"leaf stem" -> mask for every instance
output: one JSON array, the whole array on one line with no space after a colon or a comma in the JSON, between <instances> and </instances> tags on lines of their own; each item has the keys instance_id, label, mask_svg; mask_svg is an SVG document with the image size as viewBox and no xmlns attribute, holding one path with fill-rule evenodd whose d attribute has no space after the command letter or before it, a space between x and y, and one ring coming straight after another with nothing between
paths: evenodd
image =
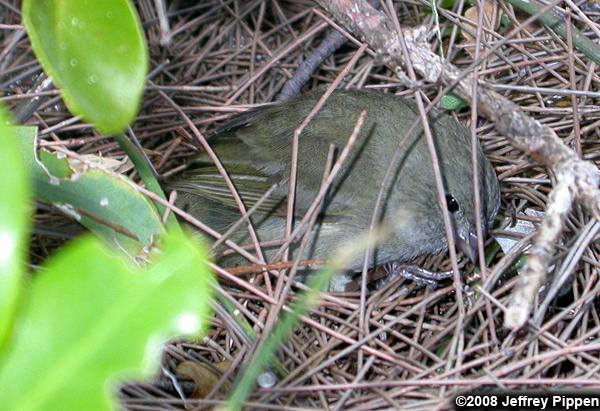
<instances>
[{"instance_id":1,"label":"leaf stem","mask_svg":"<svg viewBox=\"0 0 600 411\"><path fill-rule=\"evenodd\" d=\"M159 196L162 199L166 201L167 199L149 163L149 161L143 152L123 133L118 133L113 136L121 148L133 162L136 170L139 174L147 189ZM168 223L179 230L179 225L174 215L171 213L168 218ZM163 215L165 211L165 207L157 203L154 203L160 215Z\"/></svg>"}]
</instances>

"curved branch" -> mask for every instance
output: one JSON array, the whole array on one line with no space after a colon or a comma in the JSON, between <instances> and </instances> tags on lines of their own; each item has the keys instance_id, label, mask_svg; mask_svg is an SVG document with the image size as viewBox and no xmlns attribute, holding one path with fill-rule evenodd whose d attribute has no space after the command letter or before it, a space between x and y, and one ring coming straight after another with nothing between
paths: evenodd
<instances>
[{"instance_id":1,"label":"curved branch","mask_svg":"<svg viewBox=\"0 0 600 411\"><path fill-rule=\"evenodd\" d=\"M517 105L480 83L476 100L478 112L494 123L498 132L505 136L511 145L527 154L534 160L550 169L556 177L556 184L550 195L545 217L534 239L527 265L511 297L505 316L505 326L519 329L530 317L535 297L545 279L553 247L562 232L565 220L575 201L582 204L596 219L600 219L600 172L594 164L580 159L575 152L566 145L551 128L528 116ZM477 79L471 74L466 75L431 51L426 36L426 29L422 27L397 31L388 16L372 7L364 0L317 0L339 23L364 41L402 78L402 40L409 52L413 68L428 82L438 82L454 87L453 92L469 103L473 103L472 86ZM548 7L539 12L545 13Z\"/></svg>"}]
</instances>

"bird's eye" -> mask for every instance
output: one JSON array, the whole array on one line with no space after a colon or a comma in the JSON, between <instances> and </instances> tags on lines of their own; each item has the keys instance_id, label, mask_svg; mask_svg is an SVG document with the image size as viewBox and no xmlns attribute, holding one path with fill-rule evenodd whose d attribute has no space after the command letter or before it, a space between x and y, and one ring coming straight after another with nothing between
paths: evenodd
<instances>
[{"instance_id":1,"label":"bird's eye","mask_svg":"<svg viewBox=\"0 0 600 411\"><path fill-rule=\"evenodd\" d=\"M454 213L458 211L459 209L459 205L457 201L454 197L450 195L446 195L446 199L448 210L449 212Z\"/></svg>"}]
</instances>

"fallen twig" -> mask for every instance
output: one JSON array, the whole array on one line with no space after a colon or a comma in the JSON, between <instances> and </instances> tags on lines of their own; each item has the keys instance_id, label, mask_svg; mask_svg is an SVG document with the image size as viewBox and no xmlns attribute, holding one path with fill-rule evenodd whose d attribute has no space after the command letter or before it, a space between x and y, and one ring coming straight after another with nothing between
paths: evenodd
<instances>
[{"instance_id":1,"label":"fallen twig","mask_svg":"<svg viewBox=\"0 0 600 411\"><path fill-rule=\"evenodd\" d=\"M527 264L514 290L505 315L505 325L510 328L520 328L530 316L534 300L545 278L554 245L562 232L565 219L576 201L584 206L596 219L600 218L600 192L598 188L600 174L596 166L590 162L581 160L573 150L564 144L552 129L529 117L517 105L480 83L476 98L478 112L495 124L496 129L507 138L511 145L529 155L532 159L548 168L555 177L555 185L549 196L546 214L533 241ZM364 0L317 0L339 23L369 44L384 61L402 78L402 41L409 51L413 68L428 82L440 82L448 86L453 86L453 92L469 103L473 102L473 82L478 80L471 74L466 75L431 51L427 39L425 27L420 27L399 31L395 29L392 20L385 14L373 8Z\"/></svg>"}]
</instances>

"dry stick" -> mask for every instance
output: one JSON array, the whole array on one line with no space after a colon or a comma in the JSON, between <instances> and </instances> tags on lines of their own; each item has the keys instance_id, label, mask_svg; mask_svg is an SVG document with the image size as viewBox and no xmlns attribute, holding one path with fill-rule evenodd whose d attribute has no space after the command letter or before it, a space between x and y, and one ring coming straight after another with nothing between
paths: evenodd
<instances>
[{"instance_id":1,"label":"dry stick","mask_svg":"<svg viewBox=\"0 0 600 411\"><path fill-rule=\"evenodd\" d=\"M580 259L585 250L585 245L589 243L593 240L600 229L600 223L596 221L592 220L583 227L575 244L572 248L559 270L557 271L552 283L548 288L548 290L536 313L535 313L533 322L538 326L540 326L546 311L563 286L571 275L577 263Z\"/></svg>"},{"instance_id":2,"label":"dry stick","mask_svg":"<svg viewBox=\"0 0 600 411\"><path fill-rule=\"evenodd\" d=\"M189 65L188 70L183 74L183 78L188 79L193 78L193 74L197 71L198 67L203 60L207 53L227 35L236 22L230 22L227 26L223 27L219 27L219 33L210 40L207 44L203 45L202 51L195 57L197 57L193 63ZM256 6L260 1L255 1L249 5L245 9L241 11L237 17L238 23L240 19L245 18Z\"/></svg>"},{"instance_id":3,"label":"dry stick","mask_svg":"<svg viewBox=\"0 0 600 411\"><path fill-rule=\"evenodd\" d=\"M560 348L565 349L572 345L576 345L573 341L570 345L554 336L552 332L547 331L557 323L559 319L554 319L541 328L537 328L534 324L534 328L536 331L536 335L532 336L532 340L536 340L538 336L544 339L545 344L552 348ZM495 298L484 290L480 289L481 294L488 299L501 309L505 311L505 307ZM479 359L464 365L463 369L450 373L446 373L439 376L440 378L449 377L474 365L474 362L483 362ZM512 350L516 353L510 358L515 358L517 352L527 347L529 344L529 340L525 340L516 347L512 347ZM583 364L571 355L567 354L566 357L575 365L583 368L587 368ZM582 355L589 361L598 363L597 359L590 355L583 353ZM498 377L498 372L510 366L510 365L503 368L494 370L494 375ZM574 303L565 309L565 311L576 304ZM486 369L491 373L493 369L489 367ZM493 368L500 364L496 363ZM505 359L500 356L502 361ZM561 317L565 316L561 313ZM529 355L528 359L532 359Z\"/></svg>"},{"instance_id":4,"label":"dry stick","mask_svg":"<svg viewBox=\"0 0 600 411\"><path fill-rule=\"evenodd\" d=\"M549 330L570 310L577 304L575 302L565 309L565 311L548 322L541 328L537 329L535 325L532 327L536 330L536 334L531 337L531 341L536 341L538 337L542 338L543 342L551 348L566 348L570 346L553 335ZM515 358L519 352L526 348L530 344L530 340L525 340L517 346L511 348L514 354L509 358ZM505 307L501 303L488 293L480 288L480 292L497 306L505 311ZM587 369L587 367L571 355L567 354L566 357L576 366ZM598 360L594 357L585 353L581 353L582 356L589 361L598 363ZM507 359L506 357L502 358L491 367L493 368L488 367L488 371L490 372ZM472 367L475 361L480 361L476 360L470 363L465 365L462 371L468 367ZM452 374L440 375L441 378L451 376ZM497 368L494 375L498 376L497 374L499 371ZM593 297L595 292L588 293ZM576 345L573 341L570 345ZM508 366L506 366L500 370L504 369ZM526 358L532 358L530 356Z\"/></svg>"},{"instance_id":5,"label":"dry stick","mask_svg":"<svg viewBox=\"0 0 600 411\"><path fill-rule=\"evenodd\" d=\"M236 91L227 101L224 105L229 105L245 92L245 90L267 71L270 67L281 59L290 52L300 45L305 40L311 37L326 27L327 23L324 22L317 25L305 33L289 45L284 48L280 53L274 56L271 60L261 67L243 84Z\"/></svg>"},{"instance_id":6,"label":"dry stick","mask_svg":"<svg viewBox=\"0 0 600 411\"><path fill-rule=\"evenodd\" d=\"M288 80L278 95L276 100L284 102L297 95L305 84L309 81L310 77L322 63L326 59L348 40L337 31L331 30L319 45L298 67L292 78Z\"/></svg>"},{"instance_id":7,"label":"dry stick","mask_svg":"<svg viewBox=\"0 0 600 411\"><path fill-rule=\"evenodd\" d=\"M597 167L590 162L579 159L574 151L565 145L552 129L529 117L516 105L497 93L482 86L478 90L478 111L494 123L499 133L505 136L514 147L528 154L535 160L554 172L557 182L550 194L546 214L534 240L527 264L513 293L505 318L505 326L516 329L524 325L532 310L534 298L545 279L553 247L562 232L563 223L575 200L579 201L596 219L600 218L600 176ZM431 51L427 42L426 30L422 27L405 31L403 36L393 29L393 24L388 17L369 6L364 0L342 0L328 1L318 0L321 5L353 32L363 38L389 62L399 64L403 61L402 48L402 37L406 41L413 67L429 82L441 81L448 85L457 83L454 92L467 102L472 103L472 84L475 80L472 75L462 75L452 64L443 61Z\"/></svg>"},{"instance_id":8,"label":"dry stick","mask_svg":"<svg viewBox=\"0 0 600 411\"><path fill-rule=\"evenodd\" d=\"M239 310L240 314L242 314L253 322L257 328L261 329L264 328L264 325L260 319L258 318L241 303L230 294L217 282L213 285L215 290L223 298L230 302L235 308ZM236 327L239 325L236 321Z\"/></svg>"},{"instance_id":9,"label":"dry stick","mask_svg":"<svg viewBox=\"0 0 600 411\"><path fill-rule=\"evenodd\" d=\"M364 350L368 353L381 359L392 363L401 367L406 367L410 368L410 366L403 362L403 360L397 357L392 356L362 344L356 345L357 341L350 337L339 333L328 328L308 317L302 316L301 318L307 325L324 332L336 339L348 344L352 344L354 348L358 347ZM275 300L268 296L259 292L254 292L259 296L263 297L265 301L271 304L275 304ZM211 265L212 268L216 267L217 272L222 273L227 279L229 274L219 267ZM282 309L288 313L292 310L285 304ZM328 294L324 294L323 297L326 298ZM252 291L254 290L250 289L248 290ZM396 317L393 318L395 321Z\"/></svg>"},{"instance_id":10,"label":"dry stick","mask_svg":"<svg viewBox=\"0 0 600 411\"><path fill-rule=\"evenodd\" d=\"M319 68L322 63L338 49L348 41L346 37L338 31L334 29L330 29L325 38L320 43L298 66L292 78L287 81L277 97L277 101L284 102L298 95L303 86L307 83L314 72ZM370 4L377 8L378 0L370 0Z\"/></svg>"},{"instance_id":11,"label":"dry stick","mask_svg":"<svg viewBox=\"0 0 600 411\"><path fill-rule=\"evenodd\" d=\"M581 353L585 353L588 351L600 351L600 344L579 344L575 341L568 345L567 345L560 349L549 352L546 352L515 362L509 364L497 371L495 375L509 375L532 363L549 358L558 357L563 357L570 354Z\"/></svg>"},{"instance_id":12,"label":"dry stick","mask_svg":"<svg viewBox=\"0 0 600 411\"><path fill-rule=\"evenodd\" d=\"M158 16L160 33L160 42L161 46L168 47L171 42L172 34L170 29L169 20L166 12L166 8L165 4L163 0L155 0L155 9Z\"/></svg>"},{"instance_id":13,"label":"dry stick","mask_svg":"<svg viewBox=\"0 0 600 411\"><path fill-rule=\"evenodd\" d=\"M272 271L273 270L282 270L291 268L296 260L290 261L274 263L270 263L263 265L256 265L232 267L228 268L228 271L233 275L245 275L249 274L262 272L266 270ZM308 268L312 268L321 267L326 265L332 261L325 260L312 260L300 260L298 264L300 268L301 267Z\"/></svg>"},{"instance_id":14,"label":"dry stick","mask_svg":"<svg viewBox=\"0 0 600 411\"><path fill-rule=\"evenodd\" d=\"M251 78L254 70L254 58L256 51L256 47L260 45L261 51L270 58L274 57L273 53L268 45L263 40L263 36L259 35L260 29L259 31L260 23L255 24L256 29L254 31L249 27L244 18L244 16L236 14L229 6L221 1L226 12L233 16L238 21L241 28L248 33L248 36L252 36L253 40L251 44L251 58L250 60L252 67L249 73ZM259 12L258 23L264 18L264 12L265 2L261 0L259 7ZM288 77L293 77L286 67L280 67L284 75ZM256 6L252 6L247 12L249 13ZM268 32L266 34L273 30L273 28ZM214 67L210 70L214 70Z\"/></svg>"},{"instance_id":15,"label":"dry stick","mask_svg":"<svg viewBox=\"0 0 600 411\"><path fill-rule=\"evenodd\" d=\"M462 365L460 369L456 369L438 376L436 378L447 378L460 373L487 361L485 358L479 358ZM546 324L536 332L540 335L543 335L550 338L553 336L548 330L555 326L559 319L574 307L576 303L575 302L568 307L566 307L564 312L559 316ZM478 291L485 297L491 301L503 310L505 309L497 300L481 287L477 287ZM434 366L427 370L423 373L415 376L415 379L419 379L431 374L436 373L438 367ZM513 357L521 350L529 345L529 341L525 340L517 347L511 348L515 353ZM391 394L394 396L405 395L416 388L406 388ZM502 360L509 358L505 356L500 351L493 356ZM577 366L581 366L577 360L570 355L565 356ZM477 307L473 307L471 311L479 311L483 304L480 300ZM563 348L567 346L564 342L557 340L556 342L557 346ZM592 299L596 293L593 291L589 293ZM489 369L488 374L493 370ZM589 360L592 359L585 357ZM532 339L536 337L534 335Z\"/></svg>"},{"instance_id":16,"label":"dry stick","mask_svg":"<svg viewBox=\"0 0 600 411\"><path fill-rule=\"evenodd\" d=\"M338 307L342 307L351 310L357 310L359 306L345 299L336 297L329 293L323 293L318 297L323 300L324 300L334 306ZM305 291L309 289L308 286L301 282L297 282L293 285L300 290ZM287 263L282 263L282 268L288 268ZM320 260L312 260L314 264L318 264ZM275 271L274 274L276 276L282 275ZM271 263L265 266L267 267L271 267ZM275 267L279 267L278 263L273 266ZM182 214L186 214L185 212L181 211ZM228 274L230 274L229 269L228 268ZM233 272L237 272L235 269ZM277 268L274 269L277 270Z\"/></svg>"},{"instance_id":17,"label":"dry stick","mask_svg":"<svg viewBox=\"0 0 600 411\"><path fill-rule=\"evenodd\" d=\"M232 60L242 53L245 49L250 47L250 45L245 45L239 48L238 48L227 57L212 67L200 78L196 80L197 83L208 81L207 79ZM296 15L289 20L290 23L293 23L311 12L310 8ZM263 38L264 40L274 33L272 32L279 30L281 26L276 26L258 38L261 43ZM287 72L285 68L282 68L284 75L291 77L292 75ZM270 57L273 57L273 54L269 51L265 50ZM237 86L234 84L233 92L237 90Z\"/></svg>"},{"instance_id":18,"label":"dry stick","mask_svg":"<svg viewBox=\"0 0 600 411\"><path fill-rule=\"evenodd\" d=\"M437 365L431 368L430 372L437 372L438 368L445 363L425 348L415 344L409 339L403 336L391 328L389 331L394 336L402 340L413 347L417 349L436 361ZM425 299L431 302L447 293L454 288L450 286L439 290L425 298L422 296L410 299L407 299L402 302L402 305L408 305L412 307L410 311L411 311ZM389 321L393 321L398 317L385 314L395 307L391 305L386 309L385 309L379 314L374 316L370 321L371 324L379 329L382 325L378 322L383 318ZM379 298L377 293L370 298L372 300ZM422 372L418 376L426 375L428 373ZM355 315L354 313L347 321L350 321ZM423 305L420 310L422 311L427 307ZM408 313L404 313L405 316Z\"/></svg>"},{"instance_id":19,"label":"dry stick","mask_svg":"<svg viewBox=\"0 0 600 411\"><path fill-rule=\"evenodd\" d=\"M574 59L573 36L571 22L571 13L570 9L567 9L566 35L567 37L568 70L571 90L577 90L574 63ZM582 153L579 116L577 98L573 93L571 98L573 121L573 130L575 142L575 148L579 157L582 158Z\"/></svg>"},{"instance_id":20,"label":"dry stick","mask_svg":"<svg viewBox=\"0 0 600 411\"><path fill-rule=\"evenodd\" d=\"M538 20L545 26L563 39L567 38L569 29L572 34L572 39L575 47L596 64L600 64L600 48L594 43L580 32L568 22L563 22L564 18L560 12L554 13L552 11L544 12L540 12L545 5L535 0L505 0L514 7L522 11L531 15L535 14L539 14Z\"/></svg>"},{"instance_id":21,"label":"dry stick","mask_svg":"<svg viewBox=\"0 0 600 411\"><path fill-rule=\"evenodd\" d=\"M525 371L523 376L528 377L538 375L544 372L554 365L562 363L565 359L564 355L559 353L554 356L550 355L543 361L539 361L539 355L531 359L539 362L534 368L532 363L527 366L532 371L526 372ZM583 371L591 378L597 377L597 370L590 369L587 365L582 364L581 361L573 361L570 357L569 359L571 362ZM584 335L583 337L571 340L568 346L573 347L586 342L585 339L589 339L593 336L596 337L595 332ZM539 338L544 344L553 343L550 339ZM600 365L596 359L596 369L600 366ZM597 358L589 354L583 353L595 359ZM555 348L557 344L552 344L551 347ZM552 352L557 353L556 349ZM543 354L549 354L548 352Z\"/></svg>"},{"instance_id":22,"label":"dry stick","mask_svg":"<svg viewBox=\"0 0 600 411\"><path fill-rule=\"evenodd\" d=\"M594 379L578 378L503 378L481 377L474 379L440 379L418 380L390 380L374 382L350 383L345 383L325 385L307 385L299 387L294 387L262 389L260 391L266 393L281 394L286 393L303 392L308 393L322 391L338 391L350 389L366 389L400 387L416 387L445 386L449 387L456 386L478 388L484 386L496 387L498 384L513 385L541 386L558 387L564 388L565 385L580 386L594 388L600 387L600 381ZM600 346L593 346L577 347L571 350L571 352L580 352L586 349L600 351Z\"/></svg>"},{"instance_id":23,"label":"dry stick","mask_svg":"<svg viewBox=\"0 0 600 411\"><path fill-rule=\"evenodd\" d=\"M370 356L367 361L363 367L358 371L353 383L357 383L361 381L374 363L375 357ZM344 393L335 405L333 411L337 411L341 410L345 403L350 397L354 390L348 389Z\"/></svg>"},{"instance_id":24,"label":"dry stick","mask_svg":"<svg viewBox=\"0 0 600 411\"><path fill-rule=\"evenodd\" d=\"M333 364L338 360L351 353L358 348L366 348L365 346L370 340L379 336L382 332L386 332L391 330L393 326L400 324L403 320L423 307L425 307L432 301L436 299L439 294L440 293L436 292L414 305L409 309L400 315L396 316L387 323L383 324L378 324L378 328L373 331L364 337L358 340L331 356L321 363L315 368L310 370L304 375L291 383L287 377L277 385L282 387L284 384L288 387L298 385L307 378L315 374ZM405 367L405 368L415 373L419 373L421 371L415 367Z\"/></svg>"},{"instance_id":25,"label":"dry stick","mask_svg":"<svg viewBox=\"0 0 600 411\"><path fill-rule=\"evenodd\" d=\"M570 320L568 325L563 330L560 335L560 339L564 341L575 331L579 332L586 326L587 322L586 318L589 318L591 305L592 302L578 301L575 311L577 314ZM596 284L598 279L598 272L596 271L591 275L589 277L589 281L586 283L585 288L582 292L581 295L589 294L590 289L592 288L592 284Z\"/></svg>"},{"instance_id":26,"label":"dry stick","mask_svg":"<svg viewBox=\"0 0 600 411\"><path fill-rule=\"evenodd\" d=\"M250 57L250 77L255 69L257 43L259 39L260 27L262 26L265 13L265 6L266 2L261 2L259 10L259 15L257 19L256 28L254 32L255 33L251 33L253 37L251 50ZM254 82L251 86L250 91L249 100L251 103L255 102L255 87ZM243 28L247 28L246 24L242 22Z\"/></svg>"},{"instance_id":27,"label":"dry stick","mask_svg":"<svg viewBox=\"0 0 600 411\"><path fill-rule=\"evenodd\" d=\"M600 30L594 22L571 0L565 0L565 3L578 15L580 19L584 21L589 28L595 33L598 38L600 38Z\"/></svg>"},{"instance_id":28,"label":"dry stick","mask_svg":"<svg viewBox=\"0 0 600 411\"><path fill-rule=\"evenodd\" d=\"M420 301L416 301L410 304L411 308L400 317L396 316L386 316L386 319L393 322L393 325L406 323L405 318L415 311L420 308L425 308L427 304L431 303L444 293L439 290ZM398 333L392 329L392 325L386 325L377 322L377 318L371 321L373 326L377 327L377 330L370 334L375 337L379 335L383 332L389 332L398 337ZM319 363L319 369L323 369L332 364L338 359L342 358L347 353L351 353L354 348L346 347L349 351L342 353L337 353L335 357L330 357L323 363ZM299 380L289 383L294 374L297 374L301 368L297 369L284 380L279 383L279 385L298 385L303 379L307 378L307 375L301 376ZM326 354L320 354L332 351L340 342L331 342L327 347L322 347L324 348L314 355L318 357ZM344 323L347 327L351 328L352 333L359 331L348 322L354 319L357 313L355 311ZM310 370L311 375L319 371L317 370ZM415 346L415 348L423 350L423 347ZM406 339L407 343L410 343L410 340ZM308 364L301 366L306 368ZM426 300L424 304L422 300Z\"/></svg>"},{"instance_id":29,"label":"dry stick","mask_svg":"<svg viewBox=\"0 0 600 411\"><path fill-rule=\"evenodd\" d=\"M565 89L558 89L539 87L522 86L510 84L505 85L503 84L493 84L485 82L487 87L497 90L506 90L524 93L537 94L535 93L557 96L569 96L595 98L600 98L600 92Z\"/></svg>"}]
</instances>

